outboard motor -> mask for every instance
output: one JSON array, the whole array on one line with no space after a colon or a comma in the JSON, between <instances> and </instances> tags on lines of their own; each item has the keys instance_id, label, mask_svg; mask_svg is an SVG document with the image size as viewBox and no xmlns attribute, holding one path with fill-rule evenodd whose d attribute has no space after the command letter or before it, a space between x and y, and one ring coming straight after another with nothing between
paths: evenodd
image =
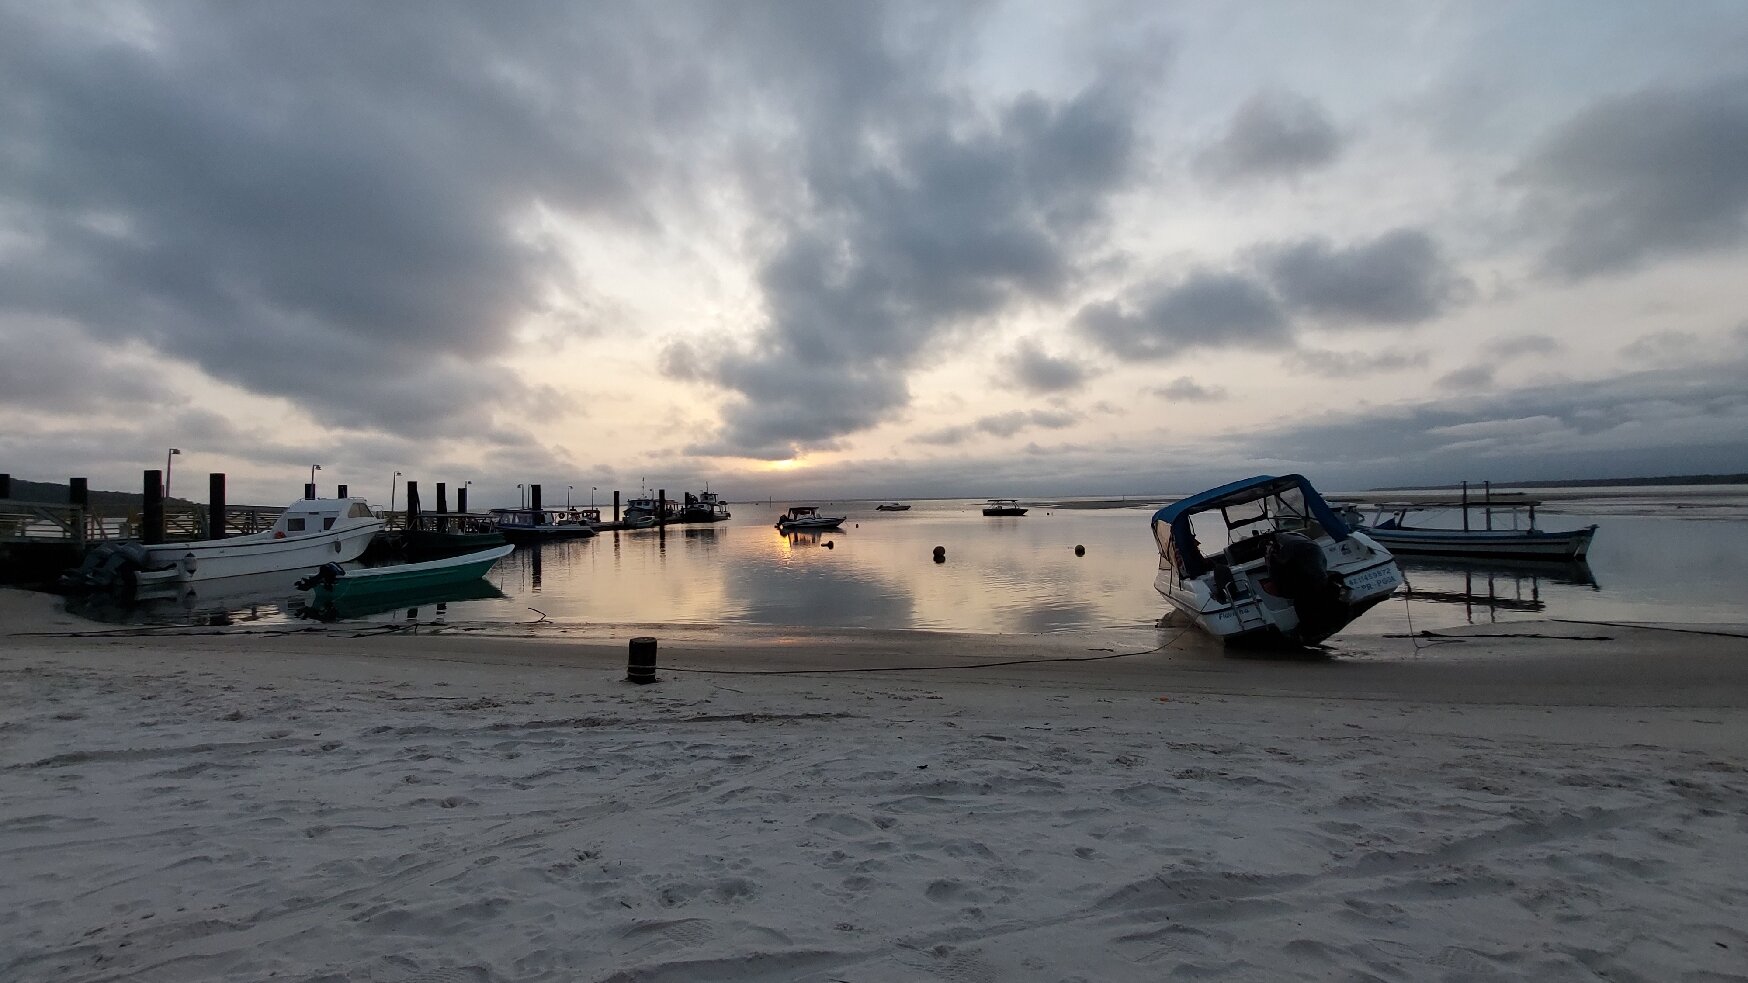
<instances>
[{"instance_id":1,"label":"outboard motor","mask_svg":"<svg viewBox=\"0 0 1748 983\"><path fill-rule=\"evenodd\" d=\"M1275 535L1267 550L1267 570L1279 596L1291 599L1314 596L1325 590L1328 584L1327 560L1321 547L1314 541L1300 533L1284 532Z\"/></svg>"},{"instance_id":2,"label":"outboard motor","mask_svg":"<svg viewBox=\"0 0 1748 983\"><path fill-rule=\"evenodd\" d=\"M329 561L321 565L316 572L295 582L294 587L298 590L308 590L313 589L319 585L332 588L337 578L344 576L345 571L339 563Z\"/></svg>"},{"instance_id":3,"label":"outboard motor","mask_svg":"<svg viewBox=\"0 0 1748 983\"><path fill-rule=\"evenodd\" d=\"M79 568L65 572L57 581L57 586L66 591L87 591L132 590L135 584L134 574L145 567L149 559L147 551L137 543L127 542L101 543L87 552Z\"/></svg>"}]
</instances>

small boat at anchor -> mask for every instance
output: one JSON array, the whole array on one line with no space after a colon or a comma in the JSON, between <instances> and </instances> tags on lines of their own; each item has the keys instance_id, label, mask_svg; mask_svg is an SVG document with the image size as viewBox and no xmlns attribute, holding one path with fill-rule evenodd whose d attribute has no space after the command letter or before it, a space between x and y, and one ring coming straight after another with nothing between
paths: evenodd
<instances>
[{"instance_id":1,"label":"small boat at anchor","mask_svg":"<svg viewBox=\"0 0 1748 983\"><path fill-rule=\"evenodd\" d=\"M982 509L982 515L987 516L1024 516L1029 509L1019 506L1017 499L991 499Z\"/></svg>"},{"instance_id":2,"label":"small boat at anchor","mask_svg":"<svg viewBox=\"0 0 1748 983\"><path fill-rule=\"evenodd\" d=\"M1583 561L1598 527L1594 524L1564 532L1537 529L1535 509L1544 503L1516 493L1493 494L1489 489L1482 501L1471 501L1466 486L1460 500L1431 499L1343 505L1343 519L1395 553L1434 556L1564 561ZM1424 525L1417 516L1428 513L1459 511L1461 528ZM1501 517L1510 519L1510 529L1502 526ZM1481 517L1472 516L1471 511L1481 511Z\"/></svg>"},{"instance_id":3,"label":"small boat at anchor","mask_svg":"<svg viewBox=\"0 0 1748 983\"><path fill-rule=\"evenodd\" d=\"M792 506L774 523L777 529L785 532L801 530L826 530L838 528L847 516L822 516L816 506Z\"/></svg>"},{"instance_id":4,"label":"small boat at anchor","mask_svg":"<svg viewBox=\"0 0 1748 983\"><path fill-rule=\"evenodd\" d=\"M356 567L350 570L335 562L325 563L314 573L295 582L296 589L311 591L311 605L318 607L376 597L445 588L475 580L485 575L495 563L514 550L514 545L506 544L486 550L437 560L377 567Z\"/></svg>"},{"instance_id":5,"label":"small boat at anchor","mask_svg":"<svg viewBox=\"0 0 1748 983\"><path fill-rule=\"evenodd\" d=\"M886 511L893 512L910 510L912 506L908 504L894 503L876 505L876 511Z\"/></svg>"},{"instance_id":6,"label":"small boat at anchor","mask_svg":"<svg viewBox=\"0 0 1748 983\"><path fill-rule=\"evenodd\" d=\"M1170 604L1204 630L1227 643L1270 642L1306 646L1318 644L1391 595L1405 581L1396 561L1382 545L1345 524L1302 475L1263 475L1230 483L1184 499L1156 511L1150 525L1161 557L1154 587ZM1219 535L1223 540L1206 553L1197 535Z\"/></svg>"}]
</instances>

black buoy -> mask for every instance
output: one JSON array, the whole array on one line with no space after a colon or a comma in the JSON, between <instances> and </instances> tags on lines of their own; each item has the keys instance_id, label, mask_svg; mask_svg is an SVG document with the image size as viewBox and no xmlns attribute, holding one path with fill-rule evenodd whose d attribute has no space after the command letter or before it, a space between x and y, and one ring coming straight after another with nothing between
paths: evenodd
<instances>
[{"instance_id":1,"label":"black buoy","mask_svg":"<svg viewBox=\"0 0 1748 983\"><path fill-rule=\"evenodd\" d=\"M1084 556L1086 552L1084 545L1075 545L1074 552L1076 556Z\"/></svg>"},{"instance_id":2,"label":"black buoy","mask_svg":"<svg viewBox=\"0 0 1748 983\"><path fill-rule=\"evenodd\" d=\"M944 546L936 546L933 551L933 558L935 563L944 563L946 558L946 551Z\"/></svg>"},{"instance_id":3,"label":"black buoy","mask_svg":"<svg viewBox=\"0 0 1748 983\"><path fill-rule=\"evenodd\" d=\"M656 682L655 673L655 664L657 648L657 638L650 636L631 637L629 644L629 650L627 680L637 684L648 684Z\"/></svg>"},{"instance_id":4,"label":"black buoy","mask_svg":"<svg viewBox=\"0 0 1748 983\"><path fill-rule=\"evenodd\" d=\"M835 542L831 541L827 541L822 545L829 549L835 549Z\"/></svg>"}]
</instances>

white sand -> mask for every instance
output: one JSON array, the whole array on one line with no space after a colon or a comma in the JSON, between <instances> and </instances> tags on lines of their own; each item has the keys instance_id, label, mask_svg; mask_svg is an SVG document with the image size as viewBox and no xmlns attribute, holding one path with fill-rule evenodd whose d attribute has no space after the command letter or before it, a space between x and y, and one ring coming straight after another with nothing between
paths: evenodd
<instances>
[{"instance_id":1,"label":"white sand","mask_svg":"<svg viewBox=\"0 0 1748 983\"><path fill-rule=\"evenodd\" d=\"M323 635L0 639L0 980L792 980L1517 979L1718 980L1748 973L1748 641L1609 628L1610 642L1493 638L1417 652L1388 639L1326 663L1228 659L1192 635L1164 651L1095 663L830 675L702 675L663 670L655 687L624 683L624 637L594 628L588 640ZM1081 638L983 639L920 635L663 634L663 665L759 668L1100 655ZM45 600L0 590L0 632L55 631ZM1514 626L1514 630L1574 634L1574 625Z\"/></svg>"}]
</instances>

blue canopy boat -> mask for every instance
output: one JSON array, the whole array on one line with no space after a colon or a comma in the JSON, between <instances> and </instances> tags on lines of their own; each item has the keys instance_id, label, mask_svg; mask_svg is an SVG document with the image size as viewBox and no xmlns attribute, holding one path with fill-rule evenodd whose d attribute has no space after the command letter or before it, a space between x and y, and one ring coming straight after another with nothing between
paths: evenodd
<instances>
[{"instance_id":1,"label":"blue canopy boat","mask_svg":"<svg viewBox=\"0 0 1748 983\"><path fill-rule=\"evenodd\" d=\"M1261 475L1219 486L1157 510L1151 524L1161 557L1154 586L1168 602L1209 633L1225 641L1269 641L1314 646L1392 594L1404 579L1392 555L1374 540L1347 527L1302 475ZM1220 537L1207 554L1197 536Z\"/></svg>"}]
</instances>

